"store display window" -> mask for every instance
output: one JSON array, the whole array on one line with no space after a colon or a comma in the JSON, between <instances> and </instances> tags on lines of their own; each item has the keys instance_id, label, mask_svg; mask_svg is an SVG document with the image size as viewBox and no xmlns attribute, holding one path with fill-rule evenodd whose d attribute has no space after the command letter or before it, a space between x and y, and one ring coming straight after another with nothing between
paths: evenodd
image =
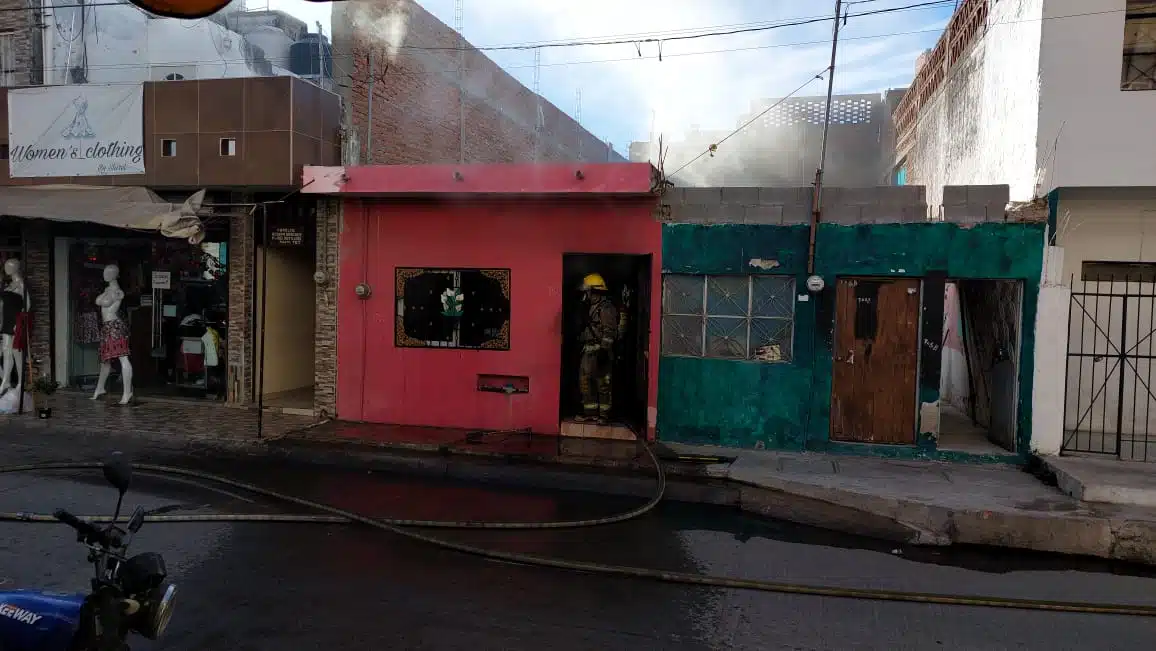
<instances>
[{"instance_id":1,"label":"store display window","mask_svg":"<svg viewBox=\"0 0 1156 651\"><path fill-rule=\"evenodd\" d=\"M226 244L208 241L196 246L179 239L144 236L113 239L76 238L69 244L68 312L70 316L69 386L90 390L95 386L100 369L101 312L95 301L106 286L101 274L108 264L119 266L119 281L125 296L120 317L128 325L130 356L136 393L223 399L226 392L226 350L228 305ZM120 372L114 361L113 374Z\"/></svg>"}]
</instances>

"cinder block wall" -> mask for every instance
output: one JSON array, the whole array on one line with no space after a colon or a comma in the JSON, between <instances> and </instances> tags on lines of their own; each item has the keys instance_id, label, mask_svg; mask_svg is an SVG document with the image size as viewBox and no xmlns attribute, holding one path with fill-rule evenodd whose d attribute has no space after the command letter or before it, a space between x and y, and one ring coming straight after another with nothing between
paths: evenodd
<instances>
[{"instance_id":1,"label":"cinder block wall","mask_svg":"<svg viewBox=\"0 0 1156 651\"><path fill-rule=\"evenodd\" d=\"M854 188L829 187L823 190L821 222L845 225L889 223L916 223L940 220L961 223L1002 222L1007 220L1009 185L986 186L945 186L943 205L929 207L926 201L926 189L921 186L889 186ZM669 189L663 196L663 221L679 223L791 225L806 224L812 219L813 187L776 188L768 187L689 187Z\"/></svg>"}]
</instances>

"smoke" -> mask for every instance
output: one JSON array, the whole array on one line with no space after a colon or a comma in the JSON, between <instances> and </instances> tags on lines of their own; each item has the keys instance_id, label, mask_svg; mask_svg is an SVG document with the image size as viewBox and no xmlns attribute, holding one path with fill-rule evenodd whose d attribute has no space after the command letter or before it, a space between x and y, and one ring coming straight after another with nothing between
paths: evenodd
<instances>
[{"instance_id":1,"label":"smoke","mask_svg":"<svg viewBox=\"0 0 1156 651\"><path fill-rule=\"evenodd\" d=\"M410 14L409 0L390 0L384 3L374 2L350 2L346 8L348 20L353 31L380 48L390 63L395 60L407 37Z\"/></svg>"}]
</instances>

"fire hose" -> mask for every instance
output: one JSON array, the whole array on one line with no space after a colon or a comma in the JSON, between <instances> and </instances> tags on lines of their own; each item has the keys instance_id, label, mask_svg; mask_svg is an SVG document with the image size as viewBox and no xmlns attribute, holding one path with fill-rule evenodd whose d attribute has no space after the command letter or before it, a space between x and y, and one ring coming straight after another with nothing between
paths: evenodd
<instances>
[{"instance_id":1,"label":"fire hose","mask_svg":"<svg viewBox=\"0 0 1156 651\"><path fill-rule=\"evenodd\" d=\"M1156 617L1156 606L1026 599L995 596L930 593L864 588L854 588L718 576L563 559L491 549L435 537L412 528L530 530L590 527L618 523L643 516L655 508L665 495L666 477L661 464L651 448L643 443L657 470L655 495L643 506L621 514L598 519L546 522L433 521L406 519L378 519L241 481L193 469L147 463L133 464L141 472L202 480L316 511L321 514L199 514L146 516L147 522L188 523L223 522L345 524L360 524L438 547L488 559L522 565L687 585L835 598L1089 614ZM52 462L0 467L0 474L65 470L99 470L103 465L95 462ZM52 515L40 513L0 513L0 521L21 522L58 522ZM111 522L111 516L90 516L83 518L95 522Z\"/></svg>"}]
</instances>

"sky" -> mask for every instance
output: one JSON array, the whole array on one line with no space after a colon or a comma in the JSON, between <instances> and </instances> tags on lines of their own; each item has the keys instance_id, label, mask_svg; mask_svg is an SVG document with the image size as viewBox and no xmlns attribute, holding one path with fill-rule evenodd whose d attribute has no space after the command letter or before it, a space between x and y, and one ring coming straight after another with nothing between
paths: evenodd
<instances>
[{"instance_id":1,"label":"sky","mask_svg":"<svg viewBox=\"0 0 1156 651\"><path fill-rule=\"evenodd\" d=\"M813 79L829 64L832 21L753 32L670 41L657 43L541 48L540 87L543 96L566 113L576 117L581 93L581 124L624 155L631 141L649 140L660 133L669 141L678 140L691 129L732 131L760 100L786 96L811 79L797 95L825 95L827 79ZM543 0L463 0L463 33L475 47L582 40L624 40L732 30L834 15L834 0L587 0L578 3ZM929 0L851 0L850 17L841 28L834 84L835 94L877 92L910 84L918 54L933 46L951 14L954 1L859 18L854 14L921 4ZM249 8L281 9L329 32L331 5L300 0L246 0ZM487 52L490 57L528 87L534 87L534 50ZM455 0L418 0L420 4L448 25L454 25Z\"/></svg>"}]
</instances>

